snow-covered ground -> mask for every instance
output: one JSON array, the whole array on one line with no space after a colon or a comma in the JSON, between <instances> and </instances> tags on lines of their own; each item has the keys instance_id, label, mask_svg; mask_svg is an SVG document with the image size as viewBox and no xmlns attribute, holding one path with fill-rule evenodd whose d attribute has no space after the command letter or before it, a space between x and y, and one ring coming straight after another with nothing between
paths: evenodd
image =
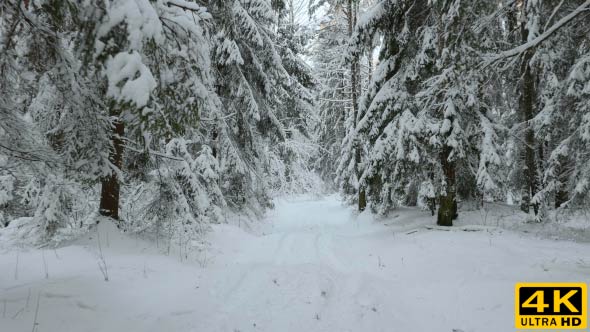
<instances>
[{"instance_id":1,"label":"snow-covered ground","mask_svg":"<svg viewBox=\"0 0 590 332\"><path fill-rule=\"evenodd\" d=\"M463 214L457 228L447 229L428 227L434 221L426 211L400 209L389 219L376 221L368 214L356 216L333 196L325 198L303 198L280 202L262 224L218 225L207 235L208 249L200 252L163 254L154 244L121 234L109 223L101 223L97 232L57 250L4 250L0 255L0 331L14 332L35 330L39 332L122 331L204 331L274 331L278 332L329 331L380 331L427 332L478 331L501 332L513 330L513 284L522 281L586 281L590 273L590 244L562 241L496 227L501 223L493 213L489 223L486 215L476 212ZM104 262L107 267L108 283L99 268ZM103 260L97 247L100 240Z\"/></svg>"}]
</instances>

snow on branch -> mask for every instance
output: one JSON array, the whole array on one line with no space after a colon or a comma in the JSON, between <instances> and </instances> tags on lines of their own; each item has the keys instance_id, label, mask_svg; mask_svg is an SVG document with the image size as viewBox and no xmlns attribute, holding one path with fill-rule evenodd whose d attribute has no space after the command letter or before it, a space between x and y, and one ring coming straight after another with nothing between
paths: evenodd
<instances>
[{"instance_id":1,"label":"snow on branch","mask_svg":"<svg viewBox=\"0 0 590 332\"><path fill-rule=\"evenodd\" d=\"M166 3L167 6L173 6L186 10L194 12L201 13L205 11L206 10L205 5L205 3L201 1L195 1L198 3L189 2L182 0L168 0Z\"/></svg>"},{"instance_id":2,"label":"snow on branch","mask_svg":"<svg viewBox=\"0 0 590 332\"><path fill-rule=\"evenodd\" d=\"M569 14L561 19L543 33L534 39L528 42L510 50L505 51L493 57L485 62L485 67L501 60L513 57L523 53L532 48L536 47L551 36L562 27L570 22L583 12L590 9L590 0L587 0Z\"/></svg>"},{"instance_id":3,"label":"snow on branch","mask_svg":"<svg viewBox=\"0 0 590 332\"><path fill-rule=\"evenodd\" d=\"M156 88L157 84L153 76L148 67L143 64L140 54L135 51L130 53L122 52L111 58L107 61L105 70L109 85L107 95L118 101L135 103L138 108L144 107L148 103L151 91Z\"/></svg>"}]
</instances>

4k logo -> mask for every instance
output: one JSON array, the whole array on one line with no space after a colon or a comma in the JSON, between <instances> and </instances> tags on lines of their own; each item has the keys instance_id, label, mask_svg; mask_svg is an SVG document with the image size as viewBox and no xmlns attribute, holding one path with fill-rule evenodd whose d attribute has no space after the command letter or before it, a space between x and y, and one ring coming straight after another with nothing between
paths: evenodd
<instances>
[{"instance_id":1,"label":"4k logo","mask_svg":"<svg viewBox=\"0 0 590 332\"><path fill-rule=\"evenodd\" d=\"M588 320L587 311L587 286L583 283L517 283L515 289L515 308L516 328L521 329L586 329Z\"/></svg>"}]
</instances>

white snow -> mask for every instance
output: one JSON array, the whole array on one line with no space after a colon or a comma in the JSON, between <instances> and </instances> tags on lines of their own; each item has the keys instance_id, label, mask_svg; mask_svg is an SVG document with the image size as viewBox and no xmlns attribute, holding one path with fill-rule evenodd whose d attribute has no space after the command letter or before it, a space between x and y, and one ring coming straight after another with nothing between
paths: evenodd
<instances>
[{"instance_id":1,"label":"white snow","mask_svg":"<svg viewBox=\"0 0 590 332\"><path fill-rule=\"evenodd\" d=\"M0 205L6 204L8 202L13 198L12 192L14 185L14 180L11 176L7 175L3 175L1 176L0 177ZM2 160L0 160L0 165L2 164ZM1 213L0 211L0 215L1 217Z\"/></svg>"},{"instance_id":2,"label":"white snow","mask_svg":"<svg viewBox=\"0 0 590 332\"><path fill-rule=\"evenodd\" d=\"M432 226L433 219L428 212L412 209L398 209L386 220L376 220L368 213L356 216L333 195L326 198L302 198L279 202L262 224L235 220L236 225L214 225L214 230L206 236L207 247L196 242L194 251L165 255L166 248L122 234L110 223L102 222L96 232L56 250L24 250L5 249L0 254L0 324L2 331L31 331L36 317L37 331L231 331L331 331L436 331L493 332L513 330L514 283L524 281L586 281L590 271L590 244L552 240L490 226L517 224L508 207L495 209L490 215L484 210L462 213L457 227L441 229ZM99 267L102 261L98 246L99 238L109 279L106 283Z\"/></svg>"},{"instance_id":3,"label":"white snow","mask_svg":"<svg viewBox=\"0 0 590 332\"><path fill-rule=\"evenodd\" d=\"M113 28L122 23L126 24L130 49L135 50L141 50L146 39L153 39L159 43L163 38L162 33L162 26L157 12L148 0L116 0L108 3L107 14L104 20L98 28L97 34L99 38L107 35ZM97 44L97 54L101 51L100 47Z\"/></svg>"},{"instance_id":4,"label":"white snow","mask_svg":"<svg viewBox=\"0 0 590 332\"><path fill-rule=\"evenodd\" d=\"M134 51L130 53L124 52L119 53L114 57L109 58L107 61L105 71L109 83L107 95L118 101L125 102L134 102L138 108L145 106L148 103L151 92L156 88L157 84L153 76L148 67L143 64L140 54Z\"/></svg>"}]
</instances>

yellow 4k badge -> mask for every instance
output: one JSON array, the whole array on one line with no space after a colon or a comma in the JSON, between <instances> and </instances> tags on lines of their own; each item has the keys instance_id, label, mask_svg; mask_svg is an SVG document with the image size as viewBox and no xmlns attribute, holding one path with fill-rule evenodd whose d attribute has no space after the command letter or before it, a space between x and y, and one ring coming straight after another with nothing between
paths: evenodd
<instances>
[{"instance_id":1,"label":"yellow 4k badge","mask_svg":"<svg viewBox=\"0 0 590 332\"><path fill-rule=\"evenodd\" d=\"M585 329L588 323L587 294L587 287L585 283L517 283L515 287L515 324L517 329Z\"/></svg>"}]
</instances>

